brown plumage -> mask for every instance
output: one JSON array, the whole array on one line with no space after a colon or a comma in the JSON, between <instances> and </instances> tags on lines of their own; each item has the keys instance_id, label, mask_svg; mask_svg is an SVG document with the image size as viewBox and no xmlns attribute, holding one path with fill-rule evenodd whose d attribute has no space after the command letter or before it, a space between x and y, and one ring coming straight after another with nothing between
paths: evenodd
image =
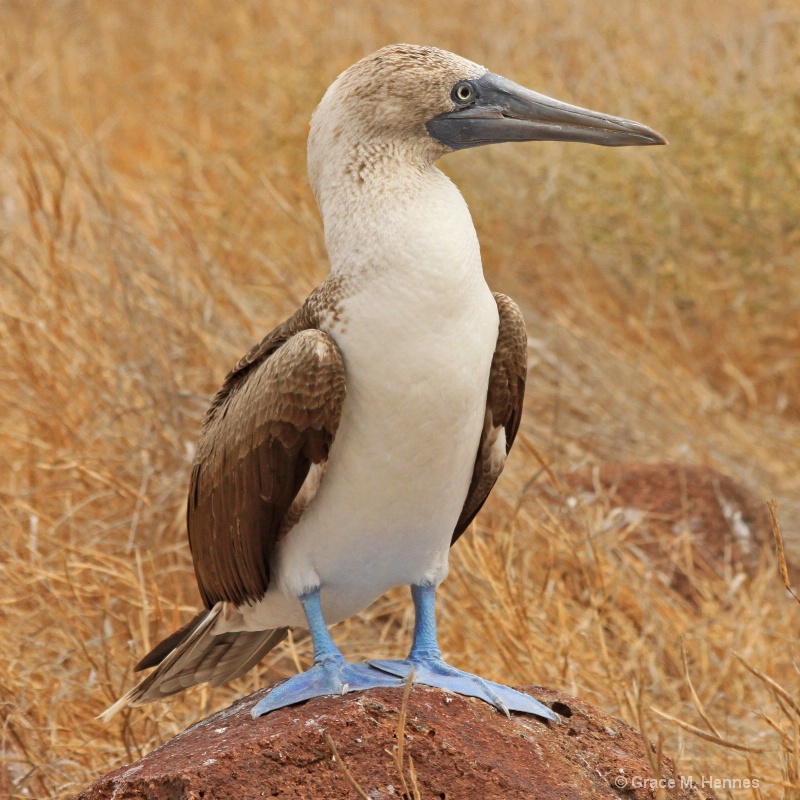
<instances>
[{"instance_id":1,"label":"brown plumage","mask_svg":"<svg viewBox=\"0 0 800 800\"><path fill-rule=\"evenodd\" d=\"M288 628L283 628L267 631L244 631L232 633L213 634L213 628L223 611L223 603L219 602L210 610L203 610L188 624L157 645L137 666L137 671L152 666L158 667L103 713L102 718L107 721L119 710L129 705L139 705L163 699L196 684L207 682L217 686L241 676L258 663L265 655L285 638Z\"/></svg>"},{"instance_id":2,"label":"brown plumage","mask_svg":"<svg viewBox=\"0 0 800 800\"><path fill-rule=\"evenodd\" d=\"M187 512L188 535L200 591L207 608L222 600L239 606L262 597L270 584L272 554L279 535L287 533L285 521L313 465L324 464L338 427L345 394L345 371L341 353L331 337L318 329L318 304L333 300L328 286L323 285L306 302L300 310L252 349L229 374L206 415L192 473Z\"/></svg>"},{"instance_id":3,"label":"brown plumage","mask_svg":"<svg viewBox=\"0 0 800 800\"><path fill-rule=\"evenodd\" d=\"M451 541L451 546L463 534L482 507L503 469L504 461L493 457L493 448L501 429L504 434L504 455L508 454L515 440L521 419L527 374L527 335L523 316L517 304L506 295L494 292L494 296L498 306L500 320L498 338L492 362L487 397L487 412L472 478L465 502Z\"/></svg>"}]
</instances>

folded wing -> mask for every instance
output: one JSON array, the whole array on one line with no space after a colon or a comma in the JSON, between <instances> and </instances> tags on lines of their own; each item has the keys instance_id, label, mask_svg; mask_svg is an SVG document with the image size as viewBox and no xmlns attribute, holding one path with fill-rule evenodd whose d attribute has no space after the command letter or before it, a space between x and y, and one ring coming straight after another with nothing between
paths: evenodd
<instances>
[{"instance_id":1,"label":"folded wing","mask_svg":"<svg viewBox=\"0 0 800 800\"><path fill-rule=\"evenodd\" d=\"M527 335L523 316L515 302L505 295L494 293L499 313L499 327L497 343L491 367L485 420L471 481L465 503L452 537L451 546L462 535L482 507L501 472L518 430L522 412L527 372Z\"/></svg>"},{"instance_id":2,"label":"folded wing","mask_svg":"<svg viewBox=\"0 0 800 800\"><path fill-rule=\"evenodd\" d=\"M339 423L345 392L344 364L338 348L330 336L314 327L294 332L279 329L239 363L213 401L206 418L191 479L187 516L189 540L200 591L207 608L222 600L239 605L262 598L270 583L275 545L297 519L316 491Z\"/></svg>"},{"instance_id":3,"label":"folded wing","mask_svg":"<svg viewBox=\"0 0 800 800\"><path fill-rule=\"evenodd\" d=\"M344 363L334 339L318 329L313 293L303 307L249 352L229 374L206 415L192 473L187 512L188 535L201 595L206 607L194 619L160 643L137 664L137 669L157 668L103 714L106 720L123 707L150 702L207 680L215 686L245 673L286 636L286 629L216 633L216 622L225 617L226 607L259 600L270 586L276 544L296 523L315 494L323 478L329 452L339 424L345 393Z\"/></svg>"}]
</instances>

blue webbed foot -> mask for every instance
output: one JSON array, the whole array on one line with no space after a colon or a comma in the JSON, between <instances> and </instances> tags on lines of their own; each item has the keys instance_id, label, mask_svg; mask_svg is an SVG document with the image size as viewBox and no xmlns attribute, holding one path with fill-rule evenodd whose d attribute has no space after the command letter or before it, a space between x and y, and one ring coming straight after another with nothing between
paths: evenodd
<instances>
[{"instance_id":1,"label":"blue webbed foot","mask_svg":"<svg viewBox=\"0 0 800 800\"><path fill-rule=\"evenodd\" d=\"M345 661L343 657L328 657L314 665L303 673L293 676L273 689L252 708L251 715L256 718L283 707L302 702L320 696L343 694L373 688L390 686L394 687L402 685L402 681L395 677L373 668L365 663L353 663Z\"/></svg>"},{"instance_id":2,"label":"blue webbed foot","mask_svg":"<svg viewBox=\"0 0 800 800\"><path fill-rule=\"evenodd\" d=\"M406 678L413 668L413 683L437 687L463 695L476 697L492 705L508 716L510 711L529 713L548 720L559 721L558 717L551 709L527 695L511 688L482 678L449 665L437 656L421 658L411 658L404 660L368 661L371 666L395 676Z\"/></svg>"},{"instance_id":3,"label":"blue webbed foot","mask_svg":"<svg viewBox=\"0 0 800 800\"><path fill-rule=\"evenodd\" d=\"M399 686L403 681L371 667L366 663L355 663L347 662L330 637L321 611L319 587L299 597L307 619L314 649L314 664L306 671L290 678L274 688L251 709L251 715L256 718L275 710L321 696L334 695L380 687Z\"/></svg>"},{"instance_id":4,"label":"blue webbed foot","mask_svg":"<svg viewBox=\"0 0 800 800\"><path fill-rule=\"evenodd\" d=\"M529 713L551 721L559 721L558 716L546 706L521 692L452 667L442 659L437 639L435 615L435 586L428 584L411 585L411 591L416 613L414 639L410 654L406 660L370 661L371 666L405 679L413 669L413 682L440 688L463 695L478 697L510 717L510 711Z\"/></svg>"}]
</instances>

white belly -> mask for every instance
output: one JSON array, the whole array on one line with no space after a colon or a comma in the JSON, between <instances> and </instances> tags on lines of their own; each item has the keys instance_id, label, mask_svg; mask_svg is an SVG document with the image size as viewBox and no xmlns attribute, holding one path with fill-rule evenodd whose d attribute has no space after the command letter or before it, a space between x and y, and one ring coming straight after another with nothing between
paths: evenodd
<instances>
[{"instance_id":1,"label":"white belly","mask_svg":"<svg viewBox=\"0 0 800 800\"><path fill-rule=\"evenodd\" d=\"M374 311L383 305L374 295L368 301L356 298L343 316L343 324L330 330L344 354L348 388L342 417L320 490L296 526L285 536L278 548L273 583L264 599L244 613L244 627L255 629L285 625L302 625L305 621L297 596L320 585L323 612L329 625L353 615L396 585L426 582L439 583L446 577L450 541L469 488L485 414L489 371L497 337L498 317L496 302L480 276L465 302L459 297L457 314L453 310L431 322L431 308L407 306L403 314L388 320Z\"/></svg>"}]
</instances>

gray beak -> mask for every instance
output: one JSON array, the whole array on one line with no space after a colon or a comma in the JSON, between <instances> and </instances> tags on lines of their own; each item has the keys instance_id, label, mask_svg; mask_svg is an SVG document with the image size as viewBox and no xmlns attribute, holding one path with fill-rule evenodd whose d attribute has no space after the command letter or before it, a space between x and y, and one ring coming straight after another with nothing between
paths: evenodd
<instances>
[{"instance_id":1,"label":"gray beak","mask_svg":"<svg viewBox=\"0 0 800 800\"><path fill-rule=\"evenodd\" d=\"M455 110L440 114L426 123L427 130L433 138L454 150L502 142L541 141L570 141L596 144L605 146L658 145L667 144L667 140L660 134L648 127L639 123L567 104L525 88L489 71L479 79L459 82L454 89L453 98Z\"/></svg>"}]
</instances>

